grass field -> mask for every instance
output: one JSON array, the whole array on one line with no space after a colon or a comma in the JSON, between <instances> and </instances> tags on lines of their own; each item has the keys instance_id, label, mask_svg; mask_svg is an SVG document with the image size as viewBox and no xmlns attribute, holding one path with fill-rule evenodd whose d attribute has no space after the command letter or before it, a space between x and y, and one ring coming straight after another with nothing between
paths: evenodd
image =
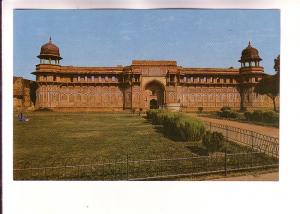
<instances>
[{"instance_id":1,"label":"grass field","mask_svg":"<svg viewBox=\"0 0 300 214\"><path fill-rule=\"evenodd\" d=\"M195 166L202 170L208 170L209 164L215 169L223 168L224 166L222 153L218 158L211 158L209 162L199 159L199 155L205 155L206 150L200 142L176 142L164 136L159 127L153 125L143 117L126 113L72 113L50 112L33 112L24 114L30 120L27 122L19 122L15 113L14 116L14 167L17 171L14 175L14 179L23 179L27 180L36 179L85 179L89 180L108 179L121 179L139 176L145 177L153 175L168 175L168 173L181 173L195 171ZM249 151L250 149L236 144L229 144L226 146L229 154ZM270 159L260 155L256 157L256 163ZM96 164L98 163L105 163L105 165L97 166L85 166L81 169L81 164ZM193 159L173 161L167 161L167 159L176 158L186 158L193 157ZM234 165L238 164L235 158L230 160ZM238 158L243 162L249 164L250 159L245 162L244 158ZM28 171L19 171L17 170L27 168L31 169ZM72 166L77 166L74 168L66 168L65 165ZM163 161L148 161L146 160L159 160ZM59 167L54 169L50 167Z\"/></svg>"},{"instance_id":2,"label":"grass field","mask_svg":"<svg viewBox=\"0 0 300 214\"><path fill-rule=\"evenodd\" d=\"M129 154L132 159L144 159L157 156L163 157L182 157L194 155L188 148L187 150L186 144L175 142L167 138L143 118L141 116L126 114L92 113L66 113L44 112L32 112L25 115L29 118L29 122L19 122L14 114L14 157L15 165L26 160L35 160L42 161L47 165L47 159L70 157L79 157L83 156L92 158L99 157L106 159L120 159Z\"/></svg>"}]
</instances>

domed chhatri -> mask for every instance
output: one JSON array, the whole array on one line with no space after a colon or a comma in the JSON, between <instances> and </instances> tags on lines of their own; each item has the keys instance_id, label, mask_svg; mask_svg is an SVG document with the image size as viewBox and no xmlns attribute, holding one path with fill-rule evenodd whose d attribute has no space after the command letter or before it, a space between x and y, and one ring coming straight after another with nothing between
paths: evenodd
<instances>
[{"instance_id":1,"label":"domed chhatri","mask_svg":"<svg viewBox=\"0 0 300 214\"><path fill-rule=\"evenodd\" d=\"M242 51L241 55L241 59L238 61L241 63L241 67L258 67L260 66L259 63L262 59L260 58L258 50L256 48L252 47L251 43L249 40L248 46Z\"/></svg>"},{"instance_id":2,"label":"domed chhatri","mask_svg":"<svg viewBox=\"0 0 300 214\"><path fill-rule=\"evenodd\" d=\"M41 46L40 55L36 56L39 58L40 58L40 63L43 64L59 64L59 61L63 58L59 56L61 55L60 54L58 46L57 46L52 42L51 37L50 37L48 42L45 44Z\"/></svg>"}]
</instances>

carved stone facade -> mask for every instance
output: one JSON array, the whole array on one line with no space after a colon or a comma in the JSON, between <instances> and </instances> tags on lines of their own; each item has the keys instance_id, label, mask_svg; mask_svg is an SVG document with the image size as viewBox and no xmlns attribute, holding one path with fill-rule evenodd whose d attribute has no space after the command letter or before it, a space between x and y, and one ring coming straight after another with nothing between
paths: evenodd
<instances>
[{"instance_id":1,"label":"carved stone facade","mask_svg":"<svg viewBox=\"0 0 300 214\"><path fill-rule=\"evenodd\" d=\"M125 109L143 109L168 107L169 105L180 104L182 111L197 111L199 107L203 107L203 110L218 110L224 106L229 106L235 109L245 108L249 109L258 108L272 108L272 100L266 96L257 95L253 92L253 88L264 75L263 68L259 64L258 51L249 44L247 48L243 50L241 60L241 69L227 68L186 68L177 65L177 61L133 60L131 65L127 66L105 67L84 67L60 66L60 60L59 49L50 40L47 44L43 45L39 57L41 59L40 64L36 65L36 71L32 73L36 76L36 82L38 86L36 93L36 101L35 108L47 108L59 111L121 111Z\"/></svg>"}]
</instances>

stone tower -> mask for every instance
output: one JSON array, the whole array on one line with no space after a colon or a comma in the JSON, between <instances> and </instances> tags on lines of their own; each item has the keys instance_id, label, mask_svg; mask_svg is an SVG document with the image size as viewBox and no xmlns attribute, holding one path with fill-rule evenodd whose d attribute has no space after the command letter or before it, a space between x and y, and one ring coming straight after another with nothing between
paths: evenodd
<instances>
[{"instance_id":1,"label":"stone tower","mask_svg":"<svg viewBox=\"0 0 300 214\"><path fill-rule=\"evenodd\" d=\"M262 61L262 59L260 58L258 50L256 48L252 47L251 43L249 40L248 46L242 51L240 60L241 66L239 70L240 74L239 81L239 85L238 89L240 94L241 99L240 110L244 110L249 107L250 108L254 107L254 102L256 97L256 93L255 95L254 90L255 85L259 82L264 74L264 68L260 65L260 61Z\"/></svg>"}]
</instances>

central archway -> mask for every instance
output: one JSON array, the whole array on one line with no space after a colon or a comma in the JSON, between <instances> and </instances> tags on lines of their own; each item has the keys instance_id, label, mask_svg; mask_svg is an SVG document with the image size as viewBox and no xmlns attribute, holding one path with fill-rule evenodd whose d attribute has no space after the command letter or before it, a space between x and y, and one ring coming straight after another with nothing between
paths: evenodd
<instances>
[{"instance_id":1,"label":"central archway","mask_svg":"<svg viewBox=\"0 0 300 214\"><path fill-rule=\"evenodd\" d=\"M146 103L145 104L146 108L151 109L157 108L161 108L164 106L165 98L165 89L163 84L156 80L154 80L152 81L147 83L144 88L145 92L146 100L145 98Z\"/></svg>"}]
</instances>

